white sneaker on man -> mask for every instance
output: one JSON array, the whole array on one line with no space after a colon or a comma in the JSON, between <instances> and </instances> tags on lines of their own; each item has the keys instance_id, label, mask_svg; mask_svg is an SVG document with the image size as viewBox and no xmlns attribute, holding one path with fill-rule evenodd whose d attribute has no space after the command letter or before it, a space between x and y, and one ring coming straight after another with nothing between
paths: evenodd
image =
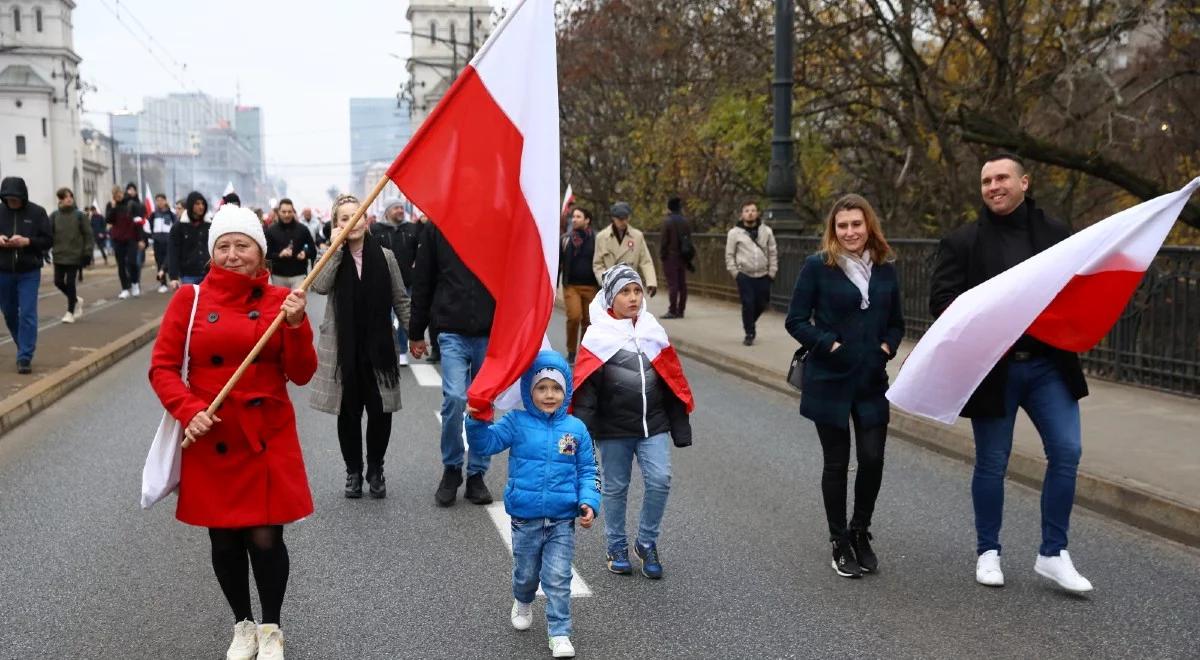
<instances>
[{"instance_id":1,"label":"white sneaker on man","mask_svg":"<svg viewBox=\"0 0 1200 660\"><path fill-rule=\"evenodd\" d=\"M70 324L75 322L75 316L69 311L64 314L65 315L61 318L62 323L66 323Z\"/></svg>"},{"instance_id":2,"label":"white sneaker on man","mask_svg":"<svg viewBox=\"0 0 1200 660\"><path fill-rule=\"evenodd\" d=\"M74 317L77 319L83 316L84 312L85 303L82 297L77 296L76 306L76 310L74 313Z\"/></svg>"},{"instance_id":3,"label":"white sneaker on man","mask_svg":"<svg viewBox=\"0 0 1200 660\"><path fill-rule=\"evenodd\" d=\"M135 297L140 297L141 293L140 284L135 283L131 285L132 295Z\"/></svg>"},{"instance_id":4,"label":"white sneaker on man","mask_svg":"<svg viewBox=\"0 0 1200 660\"><path fill-rule=\"evenodd\" d=\"M995 550L990 550L980 554L977 560L976 580L980 585L995 587L1000 587L1004 586L1004 577L1001 569L999 552Z\"/></svg>"},{"instance_id":5,"label":"white sneaker on man","mask_svg":"<svg viewBox=\"0 0 1200 660\"><path fill-rule=\"evenodd\" d=\"M522 603L515 599L511 611L510 618L513 628L517 630L522 631L529 629L532 623L532 603Z\"/></svg>"},{"instance_id":6,"label":"white sneaker on man","mask_svg":"<svg viewBox=\"0 0 1200 660\"><path fill-rule=\"evenodd\" d=\"M168 293L169 289L168 288L165 284L161 284L157 287L157 291L159 294L163 294Z\"/></svg>"},{"instance_id":7,"label":"white sneaker on man","mask_svg":"<svg viewBox=\"0 0 1200 660\"><path fill-rule=\"evenodd\" d=\"M284 641L283 634L279 626L275 624L263 624L258 626L258 660L284 660Z\"/></svg>"},{"instance_id":8,"label":"white sneaker on man","mask_svg":"<svg viewBox=\"0 0 1200 660\"><path fill-rule=\"evenodd\" d=\"M408 354L403 352L398 355L398 365L404 367L409 366Z\"/></svg>"},{"instance_id":9,"label":"white sneaker on man","mask_svg":"<svg viewBox=\"0 0 1200 660\"><path fill-rule=\"evenodd\" d=\"M549 647L552 653L552 657L557 658L571 658L575 657L575 650L568 636L553 636L549 638Z\"/></svg>"},{"instance_id":10,"label":"white sneaker on man","mask_svg":"<svg viewBox=\"0 0 1200 660\"><path fill-rule=\"evenodd\" d=\"M1074 593L1084 593L1092 591L1093 585L1076 570L1067 551L1063 549L1057 557L1044 556L1039 554L1035 562L1035 572L1040 575L1055 582L1062 588Z\"/></svg>"},{"instance_id":11,"label":"white sneaker on man","mask_svg":"<svg viewBox=\"0 0 1200 660\"><path fill-rule=\"evenodd\" d=\"M247 619L235 624L233 638L226 654L226 660L253 660L258 652L257 626L254 621Z\"/></svg>"},{"instance_id":12,"label":"white sneaker on man","mask_svg":"<svg viewBox=\"0 0 1200 660\"><path fill-rule=\"evenodd\" d=\"M131 293L129 289L124 289L118 294L117 299L123 300L127 299L131 297Z\"/></svg>"}]
</instances>

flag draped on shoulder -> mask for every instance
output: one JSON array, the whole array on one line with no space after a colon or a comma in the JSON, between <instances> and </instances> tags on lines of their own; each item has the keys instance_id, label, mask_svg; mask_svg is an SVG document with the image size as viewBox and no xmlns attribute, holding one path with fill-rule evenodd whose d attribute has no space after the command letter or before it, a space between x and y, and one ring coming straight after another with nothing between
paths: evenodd
<instances>
[{"instance_id":1,"label":"flag draped on shoulder","mask_svg":"<svg viewBox=\"0 0 1200 660\"><path fill-rule=\"evenodd\" d=\"M1094 347L1117 321L1187 201L1200 185L1199 177L1180 190L1149 200L1101 221L958 296L912 350L886 397L900 409L948 424L953 423L976 388L1021 335L1027 333L1052 347L1079 353Z\"/></svg>"},{"instance_id":2,"label":"flag draped on shoulder","mask_svg":"<svg viewBox=\"0 0 1200 660\"><path fill-rule=\"evenodd\" d=\"M420 127L388 170L388 177L431 219L467 266L495 298L496 306L486 359L467 393L470 405L487 413L496 397L519 378L539 350L553 309L554 280L558 267L559 115L553 0L525 0L513 7Z\"/></svg>"}]
</instances>

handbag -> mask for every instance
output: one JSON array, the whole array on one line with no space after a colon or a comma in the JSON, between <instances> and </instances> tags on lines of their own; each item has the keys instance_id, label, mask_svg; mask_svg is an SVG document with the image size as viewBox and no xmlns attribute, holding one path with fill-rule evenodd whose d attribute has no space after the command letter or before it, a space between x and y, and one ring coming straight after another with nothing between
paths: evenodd
<instances>
[{"instance_id":1,"label":"handbag","mask_svg":"<svg viewBox=\"0 0 1200 660\"><path fill-rule=\"evenodd\" d=\"M802 389L803 371L804 364L810 352L807 346L801 345L795 352L792 358L787 377L787 383L792 387L798 391Z\"/></svg>"},{"instance_id":2,"label":"handbag","mask_svg":"<svg viewBox=\"0 0 1200 660\"><path fill-rule=\"evenodd\" d=\"M146 510L179 488L184 424L175 418L165 410L151 445L143 468L141 498L141 507ZM197 308L200 289L198 285L193 284L194 296L185 343L182 367L182 377L186 384L188 378L189 366L190 341Z\"/></svg>"}]
</instances>

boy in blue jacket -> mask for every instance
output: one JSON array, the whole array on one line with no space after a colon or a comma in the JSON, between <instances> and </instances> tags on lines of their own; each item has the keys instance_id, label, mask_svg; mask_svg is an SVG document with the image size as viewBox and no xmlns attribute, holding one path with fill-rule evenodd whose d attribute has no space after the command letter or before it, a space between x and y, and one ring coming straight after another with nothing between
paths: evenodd
<instances>
[{"instance_id":1,"label":"boy in blue jacket","mask_svg":"<svg viewBox=\"0 0 1200 660\"><path fill-rule=\"evenodd\" d=\"M481 422L469 416L466 426L470 452L486 457L509 449L509 476L504 495L505 509L511 518L514 601L510 615L513 628L526 631L532 623L531 605L540 582L547 597L546 616L552 657L574 657L574 649L569 639L571 631L570 596L571 568L574 551L574 526L577 515L583 528L590 528L600 503L593 443L584 423L566 412L572 393L571 370L564 358L553 351L542 351L522 378L520 386L525 409L507 413L498 423Z\"/></svg>"}]
</instances>

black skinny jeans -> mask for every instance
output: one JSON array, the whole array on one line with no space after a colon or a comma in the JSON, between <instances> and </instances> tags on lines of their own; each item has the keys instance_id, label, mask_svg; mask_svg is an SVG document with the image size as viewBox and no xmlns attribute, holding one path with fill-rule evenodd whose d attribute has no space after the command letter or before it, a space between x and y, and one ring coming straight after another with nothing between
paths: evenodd
<instances>
[{"instance_id":1,"label":"black skinny jeans","mask_svg":"<svg viewBox=\"0 0 1200 660\"><path fill-rule=\"evenodd\" d=\"M392 413L383 413L381 396L374 372L369 365L359 365L356 370L357 376L353 382L344 382L340 410L337 420L337 428L340 447L348 474L359 474L363 473L362 438L362 419L364 408L367 414L366 444L368 469L382 468L391 433Z\"/></svg>"},{"instance_id":2,"label":"black skinny jeans","mask_svg":"<svg viewBox=\"0 0 1200 660\"><path fill-rule=\"evenodd\" d=\"M771 287L771 279L765 275L760 277L751 277L743 273L738 273L736 281L742 308L742 321L745 334L750 337L756 337L756 322L769 306Z\"/></svg>"},{"instance_id":3,"label":"black skinny jeans","mask_svg":"<svg viewBox=\"0 0 1200 660\"><path fill-rule=\"evenodd\" d=\"M66 296L68 303L68 312L74 313L77 305L76 282L81 270L81 266L54 264L54 285Z\"/></svg>"},{"instance_id":4,"label":"black skinny jeans","mask_svg":"<svg viewBox=\"0 0 1200 660\"><path fill-rule=\"evenodd\" d=\"M816 424L817 432L822 446L824 461L821 485L831 540L845 538L848 534L846 519L847 513L847 480L851 441L850 430L822 424ZM869 528L877 497L881 486L887 425L863 429L855 415L853 421L856 453L858 462L853 513L849 526L849 530L865 530Z\"/></svg>"},{"instance_id":5,"label":"black skinny jeans","mask_svg":"<svg viewBox=\"0 0 1200 660\"><path fill-rule=\"evenodd\" d=\"M140 283L141 266L140 261L140 251L137 240L125 240L123 241L114 241L114 254L117 265L120 283L122 290L130 289L131 285Z\"/></svg>"},{"instance_id":6,"label":"black skinny jeans","mask_svg":"<svg viewBox=\"0 0 1200 660\"><path fill-rule=\"evenodd\" d=\"M233 529L208 528L212 547L212 564L220 586L234 614L235 622L254 619L251 608L248 569L252 566L262 608L262 623L278 625L290 568L290 559L284 542L282 525Z\"/></svg>"}]
</instances>

